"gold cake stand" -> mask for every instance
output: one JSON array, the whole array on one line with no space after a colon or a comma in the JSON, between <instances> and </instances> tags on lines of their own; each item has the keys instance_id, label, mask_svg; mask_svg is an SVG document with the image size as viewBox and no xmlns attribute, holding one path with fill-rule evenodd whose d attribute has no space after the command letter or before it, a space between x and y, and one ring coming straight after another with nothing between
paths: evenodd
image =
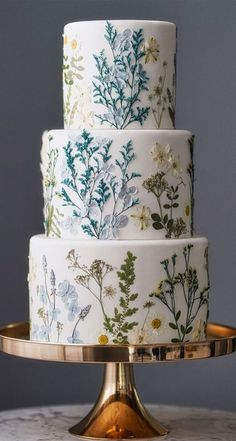
<instances>
[{"instance_id":1,"label":"gold cake stand","mask_svg":"<svg viewBox=\"0 0 236 441\"><path fill-rule=\"evenodd\" d=\"M135 387L133 368L133 363L146 363L169 362L181 360L191 360L202 359L230 354L236 351L236 328L210 323L207 327L207 340L202 342L193 342L168 344L126 345L87 345L42 343L29 340L29 323L17 323L0 328L0 351L12 355L28 358L48 361L82 363L105 363L103 384L97 402L87 416L75 426L69 429L70 433L81 437L97 439L116 439L149 438L167 434L168 430L164 427L150 415L141 402Z\"/></svg>"}]
</instances>

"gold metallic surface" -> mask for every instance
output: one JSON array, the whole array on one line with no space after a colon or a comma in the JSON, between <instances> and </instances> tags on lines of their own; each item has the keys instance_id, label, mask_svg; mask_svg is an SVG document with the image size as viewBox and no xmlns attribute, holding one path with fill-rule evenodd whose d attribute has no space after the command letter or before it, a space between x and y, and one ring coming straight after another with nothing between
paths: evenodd
<instances>
[{"instance_id":1,"label":"gold metallic surface","mask_svg":"<svg viewBox=\"0 0 236 441\"><path fill-rule=\"evenodd\" d=\"M62 362L97 363L149 363L166 361L189 360L214 357L229 354L236 351L236 328L222 325L209 323L207 327L207 340L202 342L172 343L162 344L130 345L87 345L43 343L29 340L29 323L17 323L0 328L0 351L12 355L42 360Z\"/></svg>"},{"instance_id":2,"label":"gold metallic surface","mask_svg":"<svg viewBox=\"0 0 236 441\"><path fill-rule=\"evenodd\" d=\"M133 368L132 364L116 363L107 363L105 367L103 383L99 398L90 413L80 422L69 430L72 434L90 438L102 439L100 438L113 439L150 438L165 435L168 431L148 413L141 403L136 390L134 381Z\"/></svg>"},{"instance_id":3,"label":"gold metallic surface","mask_svg":"<svg viewBox=\"0 0 236 441\"><path fill-rule=\"evenodd\" d=\"M150 363L166 361L189 360L203 359L232 353L236 351L236 328L217 324L207 324L207 340L202 342L174 343L147 345L106 345L108 346L43 343L29 340L29 323L17 323L0 328L0 351L11 355L48 361L96 363L105 363L104 380L98 400L88 415L76 425L69 430L71 434L86 438L97 439L126 439L143 438L147 439L167 434L167 430L146 411L139 398L135 387L132 363Z\"/></svg>"}]
</instances>

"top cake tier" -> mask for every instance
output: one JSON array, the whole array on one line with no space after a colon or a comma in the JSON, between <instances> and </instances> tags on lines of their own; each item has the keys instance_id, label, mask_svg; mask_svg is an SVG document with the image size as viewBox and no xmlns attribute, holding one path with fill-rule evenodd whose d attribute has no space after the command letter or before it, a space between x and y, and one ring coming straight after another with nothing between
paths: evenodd
<instances>
[{"instance_id":1,"label":"top cake tier","mask_svg":"<svg viewBox=\"0 0 236 441\"><path fill-rule=\"evenodd\" d=\"M174 128L175 116L175 90L176 26L172 23L156 21L112 20L110 21L100 21L78 22L67 24L64 29L63 93L64 99L64 127L68 129L97 129L101 128L122 129L169 129Z\"/></svg>"}]
</instances>

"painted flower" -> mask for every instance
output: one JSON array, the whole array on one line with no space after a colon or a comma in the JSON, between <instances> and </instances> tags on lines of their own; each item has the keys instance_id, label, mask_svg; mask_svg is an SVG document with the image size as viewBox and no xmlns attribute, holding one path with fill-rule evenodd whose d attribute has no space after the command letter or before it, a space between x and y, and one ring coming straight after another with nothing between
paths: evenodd
<instances>
[{"instance_id":1,"label":"painted flower","mask_svg":"<svg viewBox=\"0 0 236 441\"><path fill-rule=\"evenodd\" d=\"M124 71L124 68L117 64L114 64L111 68L109 73L105 76L104 80L108 83L116 83L119 89L124 89L126 86L128 78L129 80L129 76L128 72Z\"/></svg>"},{"instance_id":2,"label":"painted flower","mask_svg":"<svg viewBox=\"0 0 236 441\"><path fill-rule=\"evenodd\" d=\"M111 285L107 286L106 285L103 289L103 294L105 297L112 298L115 296L117 291L116 292L116 288L115 288Z\"/></svg>"},{"instance_id":3,"label":"painted flower","mask_svg":"<svg viewBox=\"0 0 236 441\"><path fill-rule=\"evenodd\" d=\"M180 158L172 154L170 158L170 170L171 172L174 177L179 177L180 175L183 171L180 164Z\"/></svg>"},{"instance_id":4,"label":"painted flower","mask_svg":"<svg viewBox=\"0 0 236 441\"><path fill-rule=\"evenodd\" d=\"M104 219L104 225L102 230L101 239L114 239L118 238L119 232L120 229L126 227L128 223L128 217L125 215L120 215L116 216L112 214L110 215L106 215Z\"/></svg>"},{"instance_id":5,"label":"painted flower","mask_svg":"<svg viewBox=\"0 0 236 441\"><path fill-rule=\"evenodd\" d=\"M44 286L42 285L40 285L39 290L39 299L41 304L46 305L48 301L47 294Z\"/></svg>"},{"instance_id":6,"label":"painted flower","mask_svg":"<svg viewBox=\"0 0 236 441\"><path fill-rule=\"evenodd\" d=\"M68 343L73 344L83 344L83 342L80 337L80 332L77 330L76 329L73 333L73 335L67 338Z\"/></svg>"},{"instance_id":7,"label":"painted flower","mask_svg":"<svg viewBox=\"0 0 236 441\"><path fill-rule=\"evenodd\" d=\"M122 126L123 122L124 111L123 110L120 106L117 110L108 110L108 113L104 113L103 118L112 124L119 128Z\"/></svg>"},{"instance_id":8,"label":"painted flower","mask_svg":"<svg viewBox=\"0 0 236 441\"><path fill-rule=\"evenodd\" d=\"M171 148L169 144L165 145L162 145L157 142L150 152L152 159L156 164L158 169L161 170L167 171L170 169L171 165L172 155Z\"/></svg>"},{"instance_id":9,"label":"painted flower","mask_svg":"<svg viewBox=\"0 0 236 441\"><path fill-rule=\"evenodd\" d=\"M151 212L150 208L143 205L142 207L137 207L135 211L130 215L131 219L135 222L140 229L142 231L148 228L151 221Z\"/></svg>"},{"instance_id":10,"label":"painted flower","mask_svg":"<svg viewBox=\"0 0 236 441\"><path fill-rule=\"evenodd\" d=\"M152 37L145 41L145 42L143 46L143 50L145 55L145 64L149 63L150 62L156 62L158 58L160 52L159 45L157 42L156 38Z\"/></svg>"},{"instance_id":11,"label":"painted flower","mask_svg":"<svg viewBox=\"0 0 236 441\"><path fill-rule=\"evenodd\" d=\"M68 280L64 280L63 282L59 283L58 288L57 295L61 298L64 303L67 303L74 299L77 299L77 295L75 287L73 285L72 286Z\"/></svg>"},{"instance_id":12,"label":"painted flower","mask_svg":"<svg viewBox=\"0 0 236 441\"><path fill-rule=\"evenodd\" d=\"M103 117L106 120L117 127L117 128L121 128L121 127L123 123L124 112L122 108L121 107L115 110L111 110L109 109L107 114L104 114Z\"/></svg>"},{"instance_id":13,"label":"painted flower","mask_svg":"<svg viewBox=\"0 0 236 441\"><path fill-rule=\"evenodd\" d=\"M103 179L106 183L110 183L112 179L113 177L114 179L114 175L113 173L115 169L115 166L113 164L103 163L102 164L99 175L101 179Z\"/></svg>"},{"instance_id":14,"label":"painted flower","mask_svg":"<svg viewBox=\"0 0 236 441\"><path fill-rule=\"evenodd\" d=\"M155 312L151 314L150 314L148 318L147 325L148 330L152 335L156 335L156 336L160 335L164 332L167 327L167 322L165 316L162 314L157 313L159 312Z\"/></svg>"},{"instance_id":15,"label":"painted flower","mask_svg":"<svg viewBox=\"0 0 236 441\"><path fill-rule=\"evenodd\" d=\"M78 215L83 218L90 214L92 216L97 216L98 212L98 205L96 201L97 200L92 199L88 191L84 199L83 200L83 206L79 214Z\"/></svg>"},{"instance_id":16,"label":"painted flower","mask_svg":"<svg viewBox=\"0 0 236 441\"><path fill-rule=\"evenodd\" d=\"M71 48L74 50L77 48L78 44L76 40L74 38L71 42Z\"/></svg>"},{"instance_id":17,"label":"painted flower","mask_svg":"<svg viewBox=\"0 0 236 441\"><path fill-rule=\"evenodd\" d=\"M128 187L127 183L126 185L125 183L121 188L120 192L119 193L119 198L122 199L123 199L124 205L124 209L125 209L129 207L133 204L133 196L138 193L138 188L135 186Z\"/></svg>"},{"instance_id":18,"label":"painted flower","mask_svg":"<svg viewBox=\"0 0 236 441\"><path fill-rule=\"evenodd\" d=\"M93 141L92 141L90 145L92 146L96 146L97 148L97 146L101 149L106 147L111 141L107 138L105 138L101 136L96 136L98 137L95 137Z\"/></svg>"},{"instance_id":19,"label":"painted flower","mask_svg":"<svg viewBox=\"0 0 236 441\"><path fill-rule=\"evenodd\" d=\"M60 226L61 226L63 230L67 230L68 231L73 235L77 235L78 232L78 228L81 222L81 218L77 216L71 217L72 216L68 216L66 219L61 222L60 221Z\"/></svg>"},{"instance_id":20,"label":"painted flower","mask_svg":"<svg viewBox=\"0 0 236 441\"><path fill-rule=\"evenodd\" d=\"M122 33L118 33L113 43L113 50L120 53L120 54L128 51L132 48L132 44L131 40L133 33L133 32L131 29L127 28Z\"/></svg>"},{"instance_id":21,"label":"painted flower","mask_svg":"<svg viewBox=\"0 0 236 441\"><path fill-rule=\"evenodd\" d=\"M98 343L101 345L107 345L109 343L109 339L107 335L105 334L100 334L98 337Z\"/></svg>"},{"instance_id":22,"label":"painted flower","mask_svg":"<svg viewBox=\"0 0 236 441\"><path fill-rule=\"evenodd\" d=\"M72 322L80 313L81 311L81 309L78 304L77 298L73 298L70 302L66 304L66 307L69 312L68 313L68 320Z\"/></svg>"},{"instance_id":23,"label":"painted flower","mask_svg":"<svg viewBox=\"0 0 236 441\"><path fill-rule=\"evenodd\" d=\"M74 127L77 129L86 127L91 129L94 125L94 114L92 110L91 111L92 95L91 88L85 86L81 87L76 84L76 94L77 100L72 104L71 109L71 114L69 124L70 128Z\"/></svg>"}]
</instances>

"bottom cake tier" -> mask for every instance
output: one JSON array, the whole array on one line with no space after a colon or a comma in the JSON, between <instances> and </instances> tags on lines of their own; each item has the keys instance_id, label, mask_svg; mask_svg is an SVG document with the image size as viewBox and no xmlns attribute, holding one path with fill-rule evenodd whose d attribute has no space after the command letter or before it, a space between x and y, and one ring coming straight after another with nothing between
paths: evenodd
<instances>
[{"instance_id":1,"label":"bottom cake tier","mask_svg":"<svg viewBox=\"0 0 236 441\"><path fill-rule=\"evenodd\" d=\"M31 339L40 341L85 344L138 344L204 340L208 315L209 283L208 260L208 243L206 238L197 238L170 240L146 240L102 241L49 239L40 235L30 238L29 273L28 280L29 284Z\"/></svg>"}]
</instances>

